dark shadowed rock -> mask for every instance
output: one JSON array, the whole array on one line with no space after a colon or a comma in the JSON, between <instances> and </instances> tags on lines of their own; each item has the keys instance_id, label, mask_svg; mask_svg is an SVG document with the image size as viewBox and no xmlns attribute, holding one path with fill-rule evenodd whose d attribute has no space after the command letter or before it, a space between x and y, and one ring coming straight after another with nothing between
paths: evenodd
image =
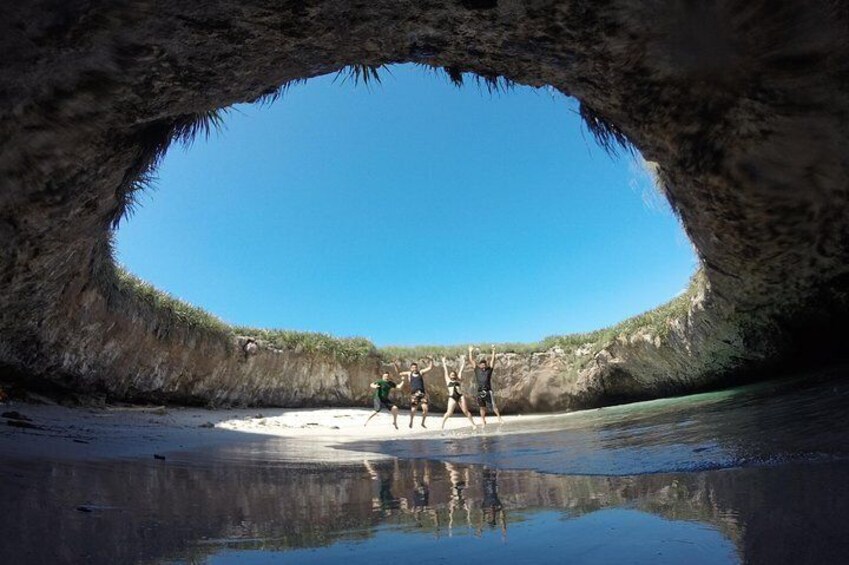
<instances>
[{"instance_id":1,"label":"dark shadowed rock","mask_svg":"<svg viewBox=\"0 0 849 565\"><path fill-rule=\"evenodd\" d=\"M656 3L634 0L521 2L517 0L407 3L389 0L355 3L321 0L283 4L269 0L94 2L7 2L0 10L0 272L0 368L11 368L28 385L47 384L128 401L296 406L365 404L380 360L375 353L354 358L246 342L224 325L186 315L186 309L122 280L111 255L112 229L125 217L171 141L186 141L215 123L214 110L234 103L274 98L285 84L354 65L363 78L385 63L412 62L444 69L455 83L473 71L491 88L510 82L550 87L578 98L587 127L607 149L629 141L657 166L664 191L703 260L704 277L692 302L660 332L627 331L588 355L556 352L513 357L500 374L505 405L526 409L550 410L652 397L734 382L770 367L783 367L804 354L823 364L846 351L834 327L846 327L849 291L849 127L849 16L843 3L826 0L778 3L755 0L676 4L659 9Z\"/></svg>"}]
</instances>

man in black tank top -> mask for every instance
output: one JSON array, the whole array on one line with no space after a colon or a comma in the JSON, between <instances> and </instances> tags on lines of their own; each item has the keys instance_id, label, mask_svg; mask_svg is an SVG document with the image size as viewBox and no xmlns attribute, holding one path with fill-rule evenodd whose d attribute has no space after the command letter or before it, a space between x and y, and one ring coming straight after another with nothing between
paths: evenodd
<instances>
[{"instance_id":1,"label":"man in black tank top","mask_svg":"<svg viewBox=\"0 0 849 565\"><path fill-rule=\"evenodd\" d=\"M411 363L409 371L400 371L399 362L396 360L394 364L396 372L402 380L406 377L409 377L411 397L410 398L410 411L411 409L409 428L413 427L415 412L420 404L422 408L422 415L421 426L426 428L425 422L428 412L428 396L425 388L423 375L432 370L434 365L433 358L429 357L429 365L426 369L419 370L417 363Z\"/></svg>"},{"instance_id":2,"label":"man in black tank top","mask_svg":"<svg viewBox=\"0 0 849 565\"><path fill-rule=\"evenodd\" d=\"M487 408L493 410L497 417L500 425L502 421L500 413L495 402L491 384L492 376L496 359L496 349L493 344L489 365L484 358L475 366L475 373L477 388L477 397L481 418L484 426L486 426L486 420ZM474 353L474 348L469 345L468 352L469 360L471 364L475 365Z\"/></svg>"}]
</instances>

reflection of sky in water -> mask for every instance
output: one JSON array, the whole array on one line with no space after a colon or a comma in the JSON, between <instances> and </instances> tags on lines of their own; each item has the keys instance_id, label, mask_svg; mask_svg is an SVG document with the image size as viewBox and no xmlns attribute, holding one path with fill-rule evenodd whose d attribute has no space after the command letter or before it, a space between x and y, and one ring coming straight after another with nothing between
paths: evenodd
<instances>
[{"instance_id":1,"label":"reflection of sky in water","mask_svg":"<svg viewBox=\"0 0 849 565\"><path fill-rule=\"evenodd\" d=\"M364 563L450 560L518 563L728 563L849 563L849 542L844 529L849 517L849 462L842 458L849 436L844 411L849 385L788 388L763 393L764 387L584 413L558 419L560 430L372 444L371 449L406 451L406 458L373 458L348 450L339 464L297 463L312 452L280 439L260 440L171 455L165 461L131 459L86 461L32 459L0 460L0 532L0 563L153 563L162 562L231 563ZM545 473L511 468L553 469L561 472ZM749 465L760 460L783 464ZM733 468L698 470L725 464Z\"/></svg>"},{"instance_id":2,"label":"reflection of sky in water","mask_svg":"<svg viewBox=\"0 0 849 565\"><path fill-rule=\"evenodd\" d=\"M615 509L599 511L572 519L559 512L540 512L530 515L523 521L510 526L506 536L498 529L483 530L480 536L468 535L438 538L429 533L405 533L389 528L380 529L373 538L362 541L341 541L325 548L279 552L225 550L211 557L207 563L218 565L233 563L255 564L276 563L318 564L323 563L345 563L350 565L415 561L430 563L450 561L493 563L577 564L581 563L604 564L637 563L694 565L741 562L732 543L716 530L695 522L671 521L636 510Z\"/></svg>"}]
</instances>

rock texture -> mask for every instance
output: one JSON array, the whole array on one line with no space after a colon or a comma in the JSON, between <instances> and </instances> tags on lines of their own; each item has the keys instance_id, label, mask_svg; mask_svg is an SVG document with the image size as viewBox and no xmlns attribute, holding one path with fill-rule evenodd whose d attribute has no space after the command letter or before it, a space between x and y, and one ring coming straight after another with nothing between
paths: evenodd
<instances>
[{"instance_id":1,"label":"rock texture","mask_svg":"<svg viewBox=\"0 0 849 565\"><path fill-rule=\"evenodd\" d=\"M574 372L551 355L510 360L506 387L531 408L554 408L617 401L703 387L794 358L814 345L824 361L837 350L832 326L847 322L849 234L848 223L849 9L834 0L771 2L760 0L660 4L646 0L324 1L223 0L204 2L73 0L61 3L34 0L0 6L0 356L0 363L28 383L55 382L80 390L104 390L119 397L287 404L346 402L362 397L366 374L378 367L377 358L343 361L263 348L248 360L235 337L225 332L201 330L118 289L110 252L110 231L132 206L132 196L172 140L192 137L213 109L271 94L284 83L353 66L411 62L445 68L455 78L461 70L535 86L548 85L581 100L583 117L603 143L626 138L660 168L667 195L703 259L706 281L701 296L666 335L626 335Z\"/></svg>"}]
</instances>

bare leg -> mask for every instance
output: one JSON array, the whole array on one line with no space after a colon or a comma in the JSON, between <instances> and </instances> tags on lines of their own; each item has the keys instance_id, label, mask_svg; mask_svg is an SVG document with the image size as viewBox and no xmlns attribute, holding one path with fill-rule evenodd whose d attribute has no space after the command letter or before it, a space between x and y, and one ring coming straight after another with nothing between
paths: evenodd
<instances>
[{"instance_id":1,"label":"bare leg","mask_svg":"<svg viewBox=\"0 0 849 565\"><path fill-rule=\"evenodd\" d=\"M399 411L397 406L393 405L391 409L391 411L393 418L393 425L397 431L398 428L397 421L398 411L399 413Z\"/></svg>"},{"instance_id":2,"label":"bare leg","mask_svg":"<svg viewBox=\"0 0 849 565\"><path fill-rule=\"evenodd\" d=\"M490 399L492 403L493 410L495 413L497 417L499 425L503 423L501 417L500 412L496 404L494 397L494 392L490 391L489 393L490 395Z\"/></svg>"},{"instance_id":3,"label":"bare leg","mask_svg":"<svg viewBox=\"0 0 849 565\"><path fill-rule=\"evenodd\" d=\"M421 426L426 429L425 420L426 418L429 410L428 403L423 403L422 408L422 415Z\"/></svg>"},{"instance_id":4,"label":"bare leg","mask_svg":"<svg viewBox=\"0 0 849 565\"><path fill-rule=\"evenodd\" d=\"M466 416L469 420L473 427L477 427L473 418L468 408L465 396L462 396L460 400L460 405L461 409Z\"/></svg>"},{"instance_id":5,"label":"bare leg","mask_svg":"<svg viewBox=\"0 0 849 565\"><path fill-rule=\"evenodd\" d=\"M487 426L486 425L486 408L482 407L481 407L479 411L482 422L483 427Z\"/></svg>"},{"instance_id":6,"label":"bare leg","mask_svg":"<svg viewBox=\"0 0 849 565\"><path fill-rule=\"evenodd\" d=\"M411 405L410 410L410 417L409 428L412 428L413 426L414 419L416 410L417 410L417 406L415 405Z\"/></svg>"},{"instance_id":7,"label":"bare leg","mask_svg":"<svg viewBox=\"0 0 849 565\"><path fill-rule=\"evenodd\" d=\"M375 417L379 412L378 411L374 411L368 418L364 424L364 427L367 426L367 425L371 419Z\"/></svg>"},{"instance_id":8,"label":"bare leg","mask_svg":"<svg viewBox=\"0 0 849 565\"><path fill-rule=\"evenodd\" d=\"M456 401L452 398L448 398L448 404L446 412L443 418L442 423L441 429L445 430L444 429L447 420L453 413L456 407Z\"/></svg>"}]
</instances>

